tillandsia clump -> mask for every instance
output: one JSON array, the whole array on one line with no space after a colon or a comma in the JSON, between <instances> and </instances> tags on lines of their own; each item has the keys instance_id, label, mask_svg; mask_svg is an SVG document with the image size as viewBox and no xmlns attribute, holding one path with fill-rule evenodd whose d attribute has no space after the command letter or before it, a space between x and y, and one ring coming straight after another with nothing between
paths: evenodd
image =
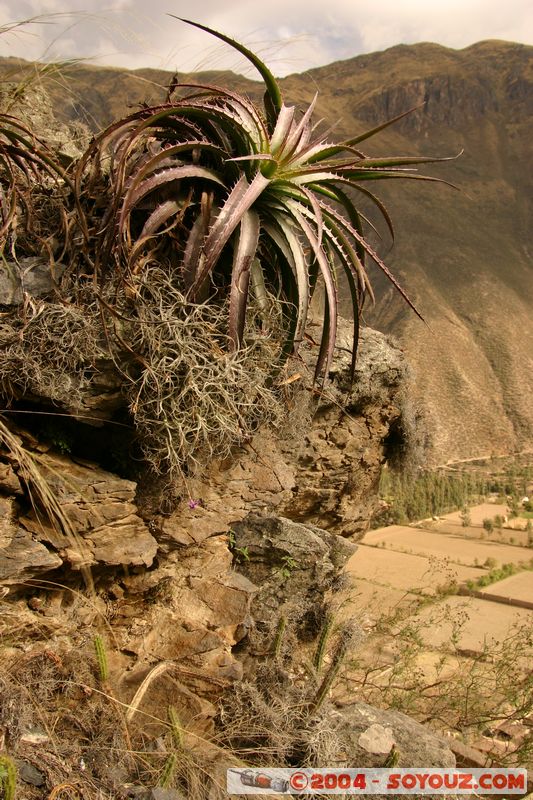
<instances>
[{"instance_id":1,"label":"tillandsia clump","mask_svg":"<svg viewBox=\"0 0 533 800\"><path fill-rule=\"evenodd\" d=\"M0 191L0 244L4 245L10 227L14 225L17 214L17 203L21 196L24 203L24 193L19 190L23 181L27 190L31 169L35 173L41 165L38 158L26 144L29 133L16 119L5 113L0 116L0 166L1 170Z\"/></svg>"},{"instance_id":2,"label":"tillandsia clump","mask_svg":"<svg viewBox=\"0 0 533 800\"><path fill-rule=\"evenodd\" d=\"M104 178L107 192L103 226L96 231L86 220L85 232L89 249L94 251L94 268L100 281L105 280L111 269L120 276L133 302L142 273L163 262L170 264L177 285L191 304L229 298L227 330L231 349L236 350L243 344L246 310L250 297L265 310L269 294L283 301L286 332L282 355L295 351L303 337L311 297L320 274L325 290L324 331L315 371L317 380L326 374L333 355L337 318L337 272L344 272L349 286L355 323L353 356L355 360L359 314L366 296L372 294L364 262L370 257L407 297L364 236L364 218L357 209L354 198L357 193L376 205L392 233L392 224L383 203L365 186L366 182L391 178L423 178L411 172L414 165L440 159L408 157L371 159L364 155L357 146L396 120L334 145L312 122L316 97L304 113L284 103L278 82L263 62L244 46L208 27L187 21L225 41L249 59L266 83L263 110L241 94L211 85L180 85L186 96L159 106L143 109L112 125L98 136L82 158L77 171L78 193L97 201Z\"/></svg>"},{"instance_id":3,"label":"tillandsia clump","mask_svg":"<svg viewBox=\"0 0 533 800\"><path fill-rule=\"evenodd\" d=\"M374 205L393 234L392 224L383 203L367 188L369 181L401 178L434 180L416 174L415 165L439 158L369 158L358 148L395 119L340 143L331 143L312 118L317 97L304 112L284 102L278 82L256 54L223 34L196 23L191 23L224 41L246 57L258 70L265 84L263 108L241 94L217 86L184 84L170 87L166 103L138 110L101 132L64 177L65 205L62 259L69 263L62 280L63 301L83 309L93 325L100 325L99 352L91 345L90 368L85 374L89 383L98 356L114 360L145 455L157 473L186 475L215 456L222 457L250 437L261 421L275 421L283 414L287 377L283 372L303 341L313 292L320 283L325 297L323 330L315 358L314 382L323 385L333 358L337 326L339 276L343 274L350 295L354 321L352 371L355 363L361 308L372 292L366 269L368 259L382 269L411 306L410 301L364 235L367 222L355 203L357 196ZM9 165L5 160L8 200L4 213L4 229L13 216L16 203ZM53 169L41 154L38 167Z\"/></svg>"},{"instance_id":4,"label":"tillandsia clump","mask_svg":"<svg viewBox=\"0 0 533 800\"><path fill-rule=\"evenodd\" d=\"M44 141L14 115L0 111L0 258L6 253L15 254L17 239L24 238L27 256L30 243L36 244L52 257L48 225L45 235L39 235L44 217L56 214L55 228L61 230L63 239L66 231L64 224L66 209L58 201L59 196L64 200L64 189L71 184L66 172ZM46 213L40 215L36 209L37 205L46 206Z\"/></svg>"}]
</instances>

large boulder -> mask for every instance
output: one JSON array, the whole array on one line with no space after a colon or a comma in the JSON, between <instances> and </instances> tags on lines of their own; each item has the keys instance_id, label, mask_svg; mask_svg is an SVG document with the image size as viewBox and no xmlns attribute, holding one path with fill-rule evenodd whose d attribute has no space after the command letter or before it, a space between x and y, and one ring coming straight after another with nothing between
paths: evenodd
<instances>
[{"instance_id":1,"label":"large boulder","mask_svg":"<svg viewBox=\"0 0 533 800\"><path fill-rule=\"evenodd\" d=\"M273 626L282 618L296 631L300 639L314 638L323 622L326 604L329 594L337 582L345 563L357 547L342 537L314 526L298 523L282 517L253 515L233 524L230 535L232 548L238 569L259 588L252 604L252 614L256 628L271 636Z\"/></svg>"},{"instance_id":2,"label":"large boulder","mask_svg":"<svg viewBox=\"0 0 533 800\"><path fill-rule=\"evenodd\" d=\"M331 766L355 766L369 768L386 766L452 768L456 766L456 759L447 741L424 726L402 713L392 710L379 709L357 701L330 713L331 732L339 741L339 749L336 756L332 754Z\"/></svg>"}]
</instances>

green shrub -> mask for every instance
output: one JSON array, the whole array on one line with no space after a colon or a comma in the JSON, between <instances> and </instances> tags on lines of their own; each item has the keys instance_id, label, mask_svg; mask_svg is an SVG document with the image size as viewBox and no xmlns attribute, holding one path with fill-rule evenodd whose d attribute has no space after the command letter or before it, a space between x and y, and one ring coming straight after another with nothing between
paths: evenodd
<instances>
[{"instance_id":1,"label":"green shrub","mask_svg":"<svg viewBox=\"0 0 533 800\"><path fill-rule=\"evenodd\" d=\"M494 524L493 520L489 518L485 518L482 523L483 527L488 533L492 533L494 529Z\"/></svg>"},{"instance_id":2,"label":"green shrub","mask_svg":"<svg viewBox=\"0 0 533 800\"><path fill-rule=\"evenodd\" d=\"M465 506L462 510L460 515L462 527L469 527L471 524L471 518L469 509Z\"/></svg>"}]
</instances>

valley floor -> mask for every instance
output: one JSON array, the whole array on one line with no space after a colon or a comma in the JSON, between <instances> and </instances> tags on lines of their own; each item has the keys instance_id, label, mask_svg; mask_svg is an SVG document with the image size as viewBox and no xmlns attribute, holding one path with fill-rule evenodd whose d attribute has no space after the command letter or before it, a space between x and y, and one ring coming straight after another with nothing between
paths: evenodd
<instances>
[{"instance_id":1,"label":"valley floor","mask_svg":"<svg viewBox=\"0 0 533 800\"><path fill-rule=\"evenodd\" d=\"M526 519L509 520L510 527L485 531L482 520L507 514L507 507L488 503L469 509L469 527L463 527L459 512L407 526L394 525L368 532L346 567L353 583L338 614L342 618L356 618L368 635L349 668L343 690L349 694L355 690L374 702L383 701L445 731L451 738L473 745L487 763L517 763L532 767L530 748L533 740L533 692L531 665L533 638L533 551Z\"/></svg>"}]
</instances>

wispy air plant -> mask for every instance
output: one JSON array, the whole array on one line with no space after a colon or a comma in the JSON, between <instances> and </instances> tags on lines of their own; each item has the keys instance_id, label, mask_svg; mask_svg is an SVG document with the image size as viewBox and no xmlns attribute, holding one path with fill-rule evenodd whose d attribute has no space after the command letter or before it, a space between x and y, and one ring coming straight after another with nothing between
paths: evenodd
<instances>
[{"instance_id":1,"label":"wispy air plant","mask_svg":"<svg viewBox=\"0 0 533 800\"><path fill-rule=\"evenodd\" d=\"M182 291L192 304L220 296L229 297L228 340L235 351L242 345L248 300L252 293L256 307L266 307L269 292L284 302L286 331L282 354L296 350L304 334L310 301L320 275L325 289L324 325L314 378L321 379L327 374L334 351L337 325L337 271L345 272L350 293L354 318L353 364L356 356L360 312L366 296L373 296L364 262L370 259L382 270L412 307L412 303L364 236L365 219L353 201L356 193L375 205L392 233L392 225L384 205L366 186L369 181L403 178L437 180L412 173L415 165L441 159L403 157L374 159L366 157L357 146L392 123L395 119L343 142L331 143L312 121L316 98L304 113L284 103L279 86L269 69L252 51L225 35L197 23L183 20L223 40L245 56L259 71L266 87L263 110L242 95L213 85L180 85L186 94L172 102L140 110L112 125L95 139L78 166L77 181L80 202L92 192L96 203L103 181L107 181L111 195L101 226L92 229L87 217L85 234L95 247L95 270L99 278L117 267L133 300L140 274L163 259L171 264Z\"/></svg>"}]
</instances>

